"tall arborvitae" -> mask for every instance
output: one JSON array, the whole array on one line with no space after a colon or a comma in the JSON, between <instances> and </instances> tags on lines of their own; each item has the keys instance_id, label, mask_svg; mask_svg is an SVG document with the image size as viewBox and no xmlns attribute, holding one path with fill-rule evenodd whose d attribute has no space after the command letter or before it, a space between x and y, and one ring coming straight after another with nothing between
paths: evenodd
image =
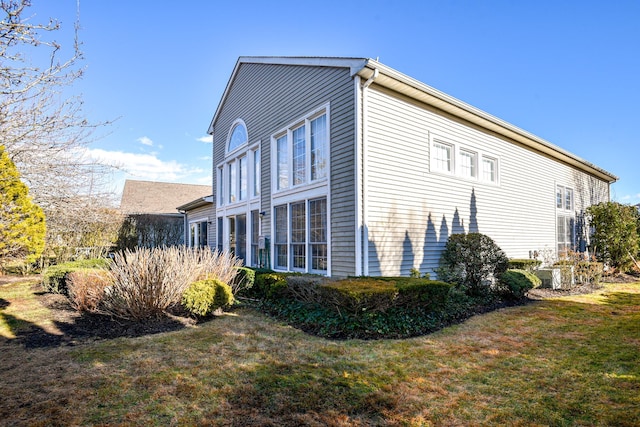
<instances>
[{"instance_id":1,"label":"tall arborvitae","mask_svg":"<svg viewBox=\"0 0 640 427\"><path fill-rule=\"evenodd\" d=\"M29 263L34 262L42 253L44 248L46 231L45 216L41 208L30 199L28 187L20 179L20 175L15 165L6 153L4 146L0 146L0 272L7 262L17 260L23 260Z\"/></svg>"}]
</instances>

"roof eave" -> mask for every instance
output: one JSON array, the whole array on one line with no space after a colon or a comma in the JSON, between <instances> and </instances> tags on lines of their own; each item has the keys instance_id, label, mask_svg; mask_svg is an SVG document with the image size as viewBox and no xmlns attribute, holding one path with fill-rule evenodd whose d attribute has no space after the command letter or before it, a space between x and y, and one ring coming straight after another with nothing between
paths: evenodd
<instances>
[{"instance_id":1,"label":"roof eave","mask_svg":"<svg viewBox=\"0 0 640 427\"><path fill-rule=\"evenodd\" d=\"M369 59L363 68L356 73L364 79L369 79L373 74L375 69L379 70L379 75L375 80L375 84L382 86L451 114L464 120L504 136L529 148L557 159L578 168L611 184L619 179L616 176L557 146L524 130L440 91L374 60Z\"/></svg>"},{"instance_id":2,"label":"roof eave","mask_svg":"<svg viewBox=\"0 0 640 427\"><path fill-rule=\"evenodd\" d=\"M179 211L186 211L198 208L206 205L213 204L213 195L199 198L184 204L175 208Z\"/></svg>"}]
</instances>

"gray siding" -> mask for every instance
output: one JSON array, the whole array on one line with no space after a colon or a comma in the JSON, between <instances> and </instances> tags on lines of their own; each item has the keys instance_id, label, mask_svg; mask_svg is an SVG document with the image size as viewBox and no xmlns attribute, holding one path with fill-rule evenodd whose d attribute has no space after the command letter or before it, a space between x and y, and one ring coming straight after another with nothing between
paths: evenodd
<instances>
[{"instance_id":1,"label":"gray siding","mask_svg":"<svg viewBox=\"0 0 640 427\"><path fill-rule=\"evenodd\" d=\"M353 178L354 174L354 108L353 81L347 68L255 64L243 63L239 67L215 122L213 152L214 178L213 185L217 193L217 165L224 161L227 136L232 123L239 117L246 123L250 145L261 140L261 210L266 213L262 221L263 234L269 237L272 213L271 198L271 135L325 103L330 103L330 161L331 165L330 186L330 205L332 274L337 275L353 274L355 270L355 225L354 208L355 198Z\"/></svg>"},{"instance_id":2,"label":"gray siding","mask_svg":"<svg viewBox=\"0 0 640 427\"><path fill-rule=\"evenodd\" d=\"M430 108L373 85L368 92L368 136L366 196L368 200L369 258L369 275L408 275L411 267L430 272L437 267L440 253L450 234L477 231L491 236L509 257L527 258L530 251L556 250L556 234L555 188L557 184L573 188L575 193L575 210L579 213L591 204L608 200L608 184L571 167L522 147L495 135L470 126ZM437 135L445 140L499 158L499 185L429 172L429 135Z\"/></svg>"}]
</instances>

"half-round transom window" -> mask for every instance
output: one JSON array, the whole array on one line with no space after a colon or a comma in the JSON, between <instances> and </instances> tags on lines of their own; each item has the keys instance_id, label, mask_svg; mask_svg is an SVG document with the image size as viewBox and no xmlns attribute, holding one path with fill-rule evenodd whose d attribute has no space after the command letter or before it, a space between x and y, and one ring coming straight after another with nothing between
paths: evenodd
<instances>
[{"instance_id":1,"label":"half-round transom window","mask_svg":"<svg viewBox=\"0 0 640 427\"><path fill-rule=\"evenodd\" d=\"M228 147L228 152L230 152L241 146L246 144L248 140L247 132L245 127L242 122L238 122L234 124L234 125L230 134L229 142Z\"/></svg>"}]
</instances>

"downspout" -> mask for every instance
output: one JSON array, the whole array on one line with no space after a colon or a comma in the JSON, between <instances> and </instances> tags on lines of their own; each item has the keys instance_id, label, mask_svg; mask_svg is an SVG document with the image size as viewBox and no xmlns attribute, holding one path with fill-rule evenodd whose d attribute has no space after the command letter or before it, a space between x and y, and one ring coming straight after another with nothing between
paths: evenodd
<instances>
[{"instance_id":1,"label":"downspout","mask_svg":"<svg viewBox=\"0 0 640 427\"><path fill-rule=\"evenodd\" d=\"M367 180L368 176L367 157L368 128L367 121L368 112L367 105L368 107L366 90L379 75L379 70L375 68L371 77L363 84L362 91L362 183L361 181L363 202L362 204L363 244L363 276L369 276L369 246L368 213Z\"/></svg>"}]
</instances>

